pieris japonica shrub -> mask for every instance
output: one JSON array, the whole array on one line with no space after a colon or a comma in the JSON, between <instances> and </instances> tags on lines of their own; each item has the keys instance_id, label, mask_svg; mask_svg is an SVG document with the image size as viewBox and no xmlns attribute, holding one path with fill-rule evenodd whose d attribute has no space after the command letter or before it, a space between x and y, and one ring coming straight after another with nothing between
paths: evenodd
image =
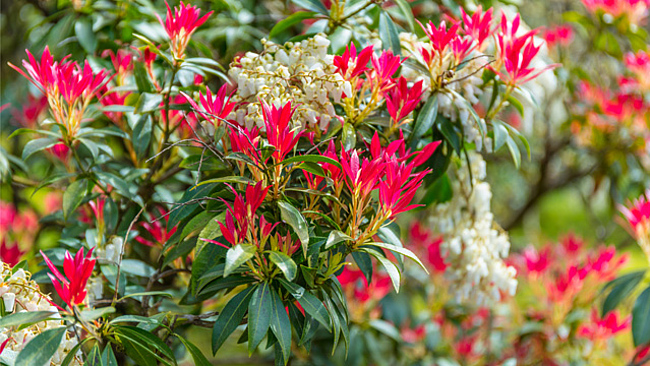
<instances>
[{"instance_id":1,"label":"pieris japonica shrub","mask_svg":"<svg viewBox=\"0 0 650 366\"><path fill-rule=\"evenodd\" d=\"M8 64L16 89L4 88L3 120L10 122L0 158L3 183L0 225L2 270L0 313L0 363L10 365L206 364L224 357L234 343L244 343L244 353L272 359L280 366L292 361L318 364L535 364L559 365L625 359L643 363L649 336L648 289L638 296L631 319L615 308L643 281L645 271L616 276L627 259L608 246L589 248L573 237L539 249L532 247L511 255L511 239L492 212L493 191L487 168L491 159L508 156L508 167L525 167L534 152L519 121L538 99L550 105L546 80L555 78L551 48L569 48L573 28L530 29L513 8L502 5L411 2L405 0L175 3L140 1L37 2L20 8L22 16L34 20L26 53ZM571 21L601 30L614 22L635 47L622 57L626 75L616 91L596 91L593 85L557 70L568 90L588 94L567 107L572 143L595 157L599 146L631 156L646 148L648 120L647 45L640 27L647 15L647 1L623 2L617 5L584 1L589 15L570 14ZM620 209L641 246L648 253L647 197ZM613 337L632 330L634 347L626 348ZM609 294L599 310L599 291L608 282ZM598 48L613 53L608 39Z\"/></svg>"}]
</instances>

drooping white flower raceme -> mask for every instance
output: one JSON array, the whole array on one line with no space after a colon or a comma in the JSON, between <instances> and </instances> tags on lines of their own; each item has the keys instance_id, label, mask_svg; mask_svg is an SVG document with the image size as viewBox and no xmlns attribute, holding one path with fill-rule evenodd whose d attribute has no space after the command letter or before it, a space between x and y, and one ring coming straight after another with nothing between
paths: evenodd
<instances>
[{"instance_id":1,"label":"drooping white flower raceme","mask_svg":"<svg viewBox=\"0 0 650 366\"><path fill-rule=\"evenodd\" d=\"M38 284L30 279L32 275L21 268L12 273L12 268L0 260L0 295L4 304L6 315L20 312L43 311L53 312L52 318L60 319L60 316L50 297L40 292ZM21 329L17 327L0 328L0 361L12 364L20 351L36 336L46 330L65 326L63 320L46 320ZM50 361L50 365L60 365L68 354L78 342L72 333L66 332L57 350ZM81 365L81 352L71 363L71 365Z\"/></svg>"},{"instance_id":2,"label":"drooping white flower raceme","mask_svg":"<svg viewBox=\"0 0 650 366\"><path fill-rule=\"evenodd\" d=\"M247 108L240 108L230 117L249 128L255 125L264 130L260 99L277 106L283 105L290 101L298 107L292 119L295 124L303 128L311 128L316 126L321 130L326 130L330 121L336 114L332 101L338 104L343 93L351 95L351 86L336 71L332 62L333 56L326 53L330 42L325 36L320 34L299 42L291 42L281 45L263 39L264 50L259 54L249 52L231 63L229 74L239 85L233 97L233 101L247 102Z\"/></svg>"},{"instance_id":3,"label":"drooping white flower raceme","mask_svg":"<svg viewBox=\"0 0 650 366\"><path fill-rule=\"evenodd\" d=\"M453 171L452 187L453 195L452 199L435 207L430 218L430 222L435 230L443 235L444 241L441 247L448 267L445 275L452 281L452 291L458 301L473 301L479 305L489 305L501 299L501 292L514 295L517 285L515 268L503 262L509 253L510 245L508 235L494 221L490 208L491 192L490 185L484 181L486 173L485 162L477 152L469 152L471 176L464 158L462 164Z\"/></svg>"}]
</instances>

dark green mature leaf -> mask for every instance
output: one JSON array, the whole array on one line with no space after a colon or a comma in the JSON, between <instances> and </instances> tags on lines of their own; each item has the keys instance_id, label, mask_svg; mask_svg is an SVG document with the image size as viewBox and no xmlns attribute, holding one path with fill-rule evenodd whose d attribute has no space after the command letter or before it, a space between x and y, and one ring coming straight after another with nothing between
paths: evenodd
<instances>
[{"instance_id":1,"label":"dark green mature leaf","mask_svg":"<svg viewBox=\"0 0 650 366\"><path fill-rule=\"evenodd\" d=\"M138 91L141 93L149 93L153 91L154 87L152 83L146 70L144 62L135 62L134 65L134 76Z\"/></svg>"},{"instance_id":2,"label":"dark green mature leaf","mask_svg":"<svg viewBox=\"0 0 650 366\"><path fill-rule=\"evenodd\" d=\"M437 94L432 94L420 110L418 114L410 136L409 137L409 142L411 147L415 147L423 135L430 130L436 120L438 112L438 101Z\"/></svg>"},{"instance_id":3,"label":"dark green mature leaf","mask_svg":"<svg viewBox=\"0 0 650 366\"><path fill-rule=\"evenodd\" d=\"M382 11L379 18L379 34L382 41L383 48L392 50L393 54L397 55L401 55L401 47L399 37L399 32L395 24L388 13L384 11Z\"/></svg>"},{"instance_id":4,"label":"dark green mature leaf","mask_svg":"<svg viewBox=\"0 0 650 366\"><path fill-rule=\"evenodd\" d=\"M372 282L373 270L373 264L371 259L369 255L365 252L353 251L352 256L365 278L368 285Z\"/></svg>"},{"instance_id":5,"label":"dark green mature leaf","mask_svg":"<svg viewBox=\"0 0 650 366\"><path fill-rule=\"evenodd\" d=\"M43 365L48 364L50 359L54 354L58 348L66 331L66 327L60 327L58 328L50 329L46 330L39 334L30 341L27 344L17 356L15 361L14 366L26 366Z\"/></svg>"},{"instance_id":6,"label":"dark green mature leaf","mask_svg":"<svg viewBox=\"0 0 650 366\"><path fill-rule=\"evenodd\" d=\"M140 159L146 156L149 146L151 139L153 125L150 115L142 115L135 125L133 129L132 138L133 147L137 157Z\"/></svg>"},{"instance_id":7,"label":"dark green mature leaf","mask_svg":"<svg viewBox=\"0 0 650 366\"><path fill-rule=\"evenodd\" d=\"M266 334L270 326L271 318L271 311L273 304L271 298L271 292L268 283L265 282L258 286L250 301L248 309L248 346L249 356L253 353Z\"/></svg>"},{"instance_id":8,"label":"dark green mature leaf","mask_svg":"<svg viewBox=\"0 0 650 366\"><path fill-rule=\"evenodd\" d=\"M139 114L141 113L145 113L154 111L160 108L160 106L163 101L163 96L160 94L146 93L142 93L136 103L135 108L135 113Z\"/></svg>"},{"instance_id":9,"label":"dark green mature leaf","mask_svg":"<svg viewBox=\"0 0 650 366\"><path fill-rule=\"evenodd\" d=\"M42 321L51 317L51 316L56 313L47 311L33 311L29 312L20 312L7 315L0 318L0 328L7 328L17 326L33 324Z\"/></svg>"},{"instance_id":10,"label":"dark green mature leaf","mask_svg":"<svg viewBox=\"0 0 650 366\"><path fill-rule=\"evenodd\" d=\"M84 339L80 342L75 345L72 349L70 349L68 353L61 363L61 366L68 366L73 360L78 351L85 343L91 339L90 337Z\"/></svg>"},{"instance_id":11,"label":"dark green mature leaf","mask_svg":"<svg viewBox=\"0 0 650 366\"><path fill-rule=\"evenodd\" d=\"M387 243L372 242L364 244L378 247L390 250L397 253L401 254L413 260L419 265L428 273L428 270L420 260L413 252L406 248Z\"/></svg>"},{"instance_id":12,"label":"dark green mature leaf","mask_svg":"<svg viewBox=\"0 0 650 366\"><path fill-rule=\"evenodd\" d=\"M304 20L313 18L318 13L312 12L299 11L292 14L286 18L277 23L271 30L269 36L272 39L276 38L280 34L294 25L300 23Z\"/></svg>"},{"instance_id":13,"label":"dark green mature leaf","mask_svg":"<svg viewBox=\"0 0 650 366\"><path fill-rule=\"evenodd\" d=\"M322 2L318 0L291 0L293 3L300 7L308 10L326 15L329 13L328 10Z\"/></svg>"},{"instance_id":14,"label":"dark green mature leaf","mask_svg":"<svg viewBox=\"0 0 650 366\"><path fill-rule=\"evenodd\" d=\"M437 129L441 132L447 142L451 145L458 156L460 156L460 153L462 145L461 133L456 125L452 121L447 118L443 116L438 116L436 119L436 125Z\"/></svg>"},{"instance_id":15,"label":"dark green mature leaf","mask_svg":"<svg viewBox=\"0 0 650 366\"><path fill-rule=\"evenodd\" d=\"M322 301L299 285L280 279L280 283L285 287L304 309L307 313L329 330L331 329L330 317Z\"/></svg>"},{"instance_id":16,"label":"dark green mature leaf","mask_svg":"<svg viewBox=\"0 0 650 366\"><path fill-rule=\"evenodd\" d=\"M75 25L75 33L80 44L88 53L92 54L96 51L97 45L97 38L92 28L91 19L86 17L81 17L76 20Z\"/></svg>"},{"instance_id":17,"label":"dark green mature leaf","mask_svg":"<svg viewBox=\"0 0 650 366\"><path fill-rule=\"evenodd\" d=\"M295 278L297 270L297 266L295 262L287 255L283 253L275 251L269 251L269 258L284 274L287 280L291 281Z\"/></svg>"},{"instance_id":18,"label":"dark green mature leaf","mask_svg":"<svg viewBox=\"0 0 650 366\"><path fill-rule=\"evenodd\" d=\"M639 296L636 300L632 312L632 332L634 344L636 347L650 343L650 287L647 287Z\"/></svg>"},{"instance_id":19,"label":"dark green mature leaf","mask_svg":"<svg viewBox=\"0 0 650 366\"><path fill-rule=\"evenodd\" d=\"M434 203L443 203L449 201L452 197L453 193L450 179L446 173L436 180L432 185L428 187L424 197L420 203L428 206Z\"/></svg>"},{"instance_id":20,"label":"dark green mature leaf","mask_svg":"<svg viewBox=\"0 0 650 366\"><path fill-rule=\"evenodd\" d=\"M89 353L87 354L84 366L104 366L103 361L101 357L101 351L98 344L96 342L95 344L91 349Z\"/></svg>"},{"instance_id":21,"label":"dark green mature leaf","mask_svg":"<svg viewBox=\"0 0 650 366\"><path fill-rule=\"evenodd\" d=\"M399 292L400 285L401 281L401 274L397 266L381 254L373 250L366 249L361 247L360 251L361 250L371 255L377 259L384 267L389 276L396 291Z\"/></svg>"},{"instance_id":22,"label":"dark green mature leaf","mask_svg":"<svg viewBox=\"0 0 650 366\"><path fill-rule=\"evenodd\" d=\"M278 201L278 205L281 212L281 216L282 220L289 224L297 235L301 242L302 247L305 258L307 255L307 249L309 245L309 236L308 227L307 223L305 219L299 211L289 203L285 201Z\"/></svg>"},{"instance_id":23,"label":"dark green mature leaf","mask_svg":"<svg viewBox=\"0 0 650 366\"><path fill-rule=\"evenodd\" d=\"M194 365L203 366L210 366L212 365L202 353L198 347L186 339L176 333L175 335L183 344L186 348L190 354L194 362Z\"/></svg>"},{"instance_id":24,"label":"dark green mature leaf","mask_svg":"<svg viewBox=\"0 0 650 366\"><path fill-rule=\"evenodd\" d=\"M22 160L25 160L33 154L37 152L51 147L61 142L56 138L39 138L37 139L28 141L25 145L23 149L22 156Z\"/></svg>"},{"instance_id":25,"label":"dark green mature leaf","mask_svg":"<svg viewBox=\"0 0 650 366\"><path fill-rule=\"evenodd\" d=\"M256 251L256 247L252 245L248 244L240 244L236 246L231 248L227 250L226 258L225 267L223 276L226 277L236 269L254 256Z\"/></svg>"},{"instance_id":26,"label":"dark green mature leaf","mask_svg":"<svg viewBox=\"0 0 650 366\"><path fill-rule=\"evenodd\" d=\"M611 287L612 289L604 301L602 308L602 318L609 312L615 309L619 303L630 295L641 281L645 274L645 270L634 272L624 275L609 282L605 287L605 289Z\"/></svg>"},{"instance_id":27,"label":"dark green mature leaf","mask_svg":"<svg viewBox=\"0 0 650 366\"><path fill-rule=\"evenodd\" d=\"M215 186L215 184L208 184L200 186L194 186L187 190L179 202L180 208L174 210L170 213L167 228L170 229L177 225L180 220L181 220L191 213L200 204L196 203L188 204L188 202L201 198L206 197Z\"/></svg>"},{"instance_id":28,"label":"dark green mature leaf","mask_svg":"<svg viewBox=\"0 0 650 366\"><path fill-rule=\"evenodd\" d=\"M104 366L119 366L113 351L110 344L106 345L102 354L102 362Z\"/></svg>"},{"instance_id":29,"label":"dark green mature leaf","mask_svg":"<svg viewBox=\"0 0 650 366\"><path fill-rule=\"evenodd\" d=\"M161 362L168 365L173 364L167 360L175 360L173 353L169 347L159 338L152 333L138 327L122 325L117 325L112 327L127 350L127 354L140 364L141 362L148 365L151 364L156 365L156 359ZM160 352L164 357L159 356L156 351Z\"/></svg>"},{"instance_id":30,"label":"dark green mature leaf","mask_svg":"<svg viewBox=\"0 0 650 366\"><path fill-rule=\"evenodd\" d=\"M272 290L271 293L272 310L271 317L271 322L270 326L273 333L277 339L282 351L283 359L285 365L291 354L291 324L287 313L281 299L276 291Z\"/></svg>"},{"instance_id":31,"label":"dark green mature leaf","mask_svg":"<svg viewBox=\"0 0 650 366\"><path fill-rule=\"evenodd\" d=\"M224 308L219 315L213 327L212 340L212 351L215 355L231 333L238 327L247 311L251 297L257 286L253 286L245 289L233 297Z\"/></svg>"},{"instance_id":32,"label":"dark green mature leaf","mask_svg":"<svg viewBox=\"0 0 650 366\"><path fill-rule=\"evenodd\" d=\"M81 203L85 197L88 186L88 182L84 179L81 179L74 182L67 187L63 195L62 202L62 207L63 211L64 219L67 220L71 213L75 211L76 209Z\"/></svg>"},{"instance_id":33,"label":"dark green mature leaf","mask_svg":"<svg viewBox=\"0 0 650 366\"><path fill-rule=\"evenodd\" d=\"M414 17L413 12L409 4L406 0L393 0L398 6L402 14L403 14L411 32L415 34L416 28L415 21Z\"/></svg>"}]
</instances>

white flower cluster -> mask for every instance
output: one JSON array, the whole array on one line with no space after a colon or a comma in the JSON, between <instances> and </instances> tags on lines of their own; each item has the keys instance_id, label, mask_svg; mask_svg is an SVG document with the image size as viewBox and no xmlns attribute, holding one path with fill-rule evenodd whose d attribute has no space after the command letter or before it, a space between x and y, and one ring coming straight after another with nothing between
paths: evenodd
<instances>
[{"instance_id":1,"label":"white flower cluster","mask_svg":"<svg viewBox=\"0 0 650 366\"><path fill-rule=\"evenodd\" d=\"M437 80L442 80L444 86L436 91L438 95L438 111L447 118L461 123L465 140L469 143L474 143L478 151L482 151L484 141L487 152L491 151L491 139L482 135L472 112L473 105L479 102L479 98L483 93L481 87L483 83L481 70L487 65L488 57L474 50L464 63L457 65L452 64L452 52L447 52L440 63L433 61L433 69L425 71L406 62L402 72L403 76L415 82L422 80L424 91L423 100L427 99L432 92L431 85ZM432 51L430 44L420 41L414 33L400 33L401 46L406 51L406 55L416 60L421 59L419 50L423 48ZM485 120L480 122L485 125Z\"/></svg>"},{"instance_id":2,"label":"white flower cluster","mask_svg":"<svg viewBox=\"0 0 650 366\"><path fill-rule=\"evenodd\" d=\"M283 46L263 39L264 50L259 54L248 52L230 65L229 75L239 84L232 101L248 102L244 108L238 109L229 117L248 127L255 125L263 129L264 127L259 99L264 99L267 103L279 106L291 101L297 108L294 118L294 123L302 128L310 128L316 125L322 130L326 130L332 117L337 116L332 101L339 103L343 93L351 95L351 85L336 72L333 63L333 55L326 54L330 42L325 36L320 34L299 42L288 42Z\"/></svg>"},{"instance_id":3,"label":"white flower cluster","mask_svg":"<svg viewBox=\"0 0 650 366\"><path fill-rule=\"evenodd\" d=\"M50 297L41 293L37 283L30 280L31 274L19 268L14 274L10 265L0 261L1 270L0 275L0 293L6 314L35 311L49 311L53 312L52 318L60 318L57 308L52 305ZM48 320L39 322L19 330L17 326L5 328L0 328L0 345L6 342L4 350L0 354L0 361L12 365L18 354L28 342L45 330L62 327L66 324L61 320ZM68 354L76 345L78 341L67 331L56 352L50 361L51 365L60 365ZM80 357L75 357L71 365L82 365Z\"/></svg>"},{"instance_id":4,"label":"white flower cluster","mask_svg":"<svg viewBox=\"0 0 650 366\"><path fill-rule=\"evenodd\" d=\"M455 176L452 180L453 196L451 200L436 206L430 220L434 229L443 235L444 241L441 247L448 267L445 275L452 281L452 289L458 301L472 301L482 306L501 300L501 291L514 295L517 285L516 270L503 261L509 254L510 245L508 235L494 223L490 208L491 192L490 185L484 181L486 173L486 165L479 153L469 152L471 175L465 162L453 172Z\"/></svg>"}]
</instances>

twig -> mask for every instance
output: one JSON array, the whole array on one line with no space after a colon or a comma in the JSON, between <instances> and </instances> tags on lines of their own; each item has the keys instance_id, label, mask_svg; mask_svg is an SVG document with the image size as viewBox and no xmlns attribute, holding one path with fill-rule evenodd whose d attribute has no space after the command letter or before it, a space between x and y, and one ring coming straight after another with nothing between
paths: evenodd
<instances>
[{"instance_id":1,"label":"twig","mask_svg":"<svg viewBox=\"0 0 650 366\"><path fill-rule=\"evenodd\" d=\"M117 265L116 281L115 286L115 290L113 298L113 303L112 301L113 306L116 304L119 290L120 275L121 269L122 260L125 248L127 244L128 237L132 229L134 224L136 223L140 216L144 211L146 207L146 203L131 222L124 237L124 241L120 250L120 253Z\"/></svg>"}]
</instances>

